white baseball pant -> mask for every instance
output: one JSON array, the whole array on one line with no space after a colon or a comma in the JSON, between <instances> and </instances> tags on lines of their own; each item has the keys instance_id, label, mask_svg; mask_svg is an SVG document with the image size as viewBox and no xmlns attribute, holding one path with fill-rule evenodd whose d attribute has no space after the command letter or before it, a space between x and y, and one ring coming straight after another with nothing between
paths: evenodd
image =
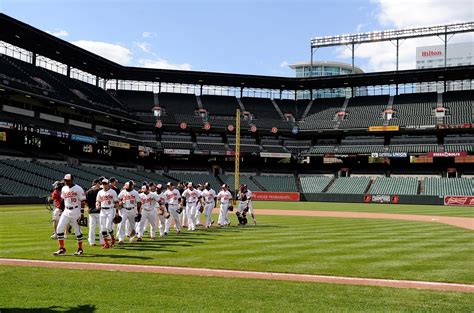
<instances>
[{"instance_id":1,"label":"white baseball pant","mask_svg":"<svg viewBox=\"0 0 474 313\"><path fill-rule=\"evenodd\" d=\"M180 232L181 228L179 215L176 210L178 209L178 205L176 204L172 205L171 203L168 207L169 212L170 214L170 218L167 219L165 226L165 232L168 233L169 233L171 222L174 221L174 226L176 231L179 232Z\"/></svg>"},{"instance_id":2,"label":"white baseball pant","mask_svg":"<svg viewBox=\"0 0 474 313\"><path fill-rule=\"evenodd\" d=\"M120 224L118 226L118 240L120 241L124 241L127 227L126 226L128 221L128 225L130 225L129 229L134 229L135 227L135 218L137 214L135 209L130 209L122 208L120 213L121 213L122 220Z\"/></svg>"},{"instance_id":3,"label":"white baseball pant","mask_svg":"<svg viewBox=\"0 0 474 313\"><path fill-rule=\"evenodd\" d=\"M94 245L96 240L95 239L96 228L99 228L99 242L102 246L104 243L104 241L102 233L100 230L100 226L99 213L91 213L93 214L89 214L89 225L88 240L89 244Z\"/></svg>"},{"instance_id":4,"label":"white baseball pant","mask_svg":"<svg viewBox=\"0 0 474 313\"><path fill-rule=\"evenodd\" d=\"M115 208L109 208L107 209L101 209L100 212L99 216L100 224L100 230L101 232L104 237L109 235L113 237L113 220L115 216Z\"/></svg>"},{"instance_id":5,"label":"white baseball pant","mask_svg":"<svg viewBox=\"0 0 474 313\"><path fill-rule=\"evenodd\" d=\"M196 219L195 221L196 215L196 202L188 202L186 205L186 212L188 224L188 230L194 231L196 226Z\"/></svg>"},{"instance_id":6,"label":"white baseball pant","mask_svg":"<svg viewBox=\"0 0 474 313\"><path fill-rule=\"evenodd\" d=\"M221 203L220 208L220 212L218 222L219 225L224 226L229 224L230 222L230 221L227 216L228 212L229 203L228 202L226 203Z\"/></svg>"},{"instance_id":7,"label":"white baseball pant","mask_svg":"<svg viewBox=\"0 0 474 313\"><path fill-rule=\"evenodd\" d=\"M141 213L142 213L141 221L140 222L138 237L142 239L145 229L147 221L148 222L150 226L150 238L154 238L155 236L156 224L157 218L157 214L155 209L152 209L148 210L144 209Z\"/></svg>"},{"instance_id":8,"label":"white baseball pant","mask_svg":"<svg viewBox=\"0 0 474 313\"><path fill-rule=\"evenodd\" d=\"M80 227L78 223L79 216L69 216L63 213L60 218L56 229L56 232L58 236L58 239L64 239L64 231L68 224L70 224L73 229L78 242L83 240L82 239L82 233Z\"/></svg>"},{"instance_id":9,"label":"white baseball pant","mask_svg":"<svg viewBox=\"0 0 474 313\"><path fill-rule=\"evenodd\" d=\"M205 208L204 213L206 217L206 222L205 226L208 227L210 227L212 222L212 212L215 206L215 205L214 201L210 202L206 202L205 204Z\"/></svg>"}]
</instances>

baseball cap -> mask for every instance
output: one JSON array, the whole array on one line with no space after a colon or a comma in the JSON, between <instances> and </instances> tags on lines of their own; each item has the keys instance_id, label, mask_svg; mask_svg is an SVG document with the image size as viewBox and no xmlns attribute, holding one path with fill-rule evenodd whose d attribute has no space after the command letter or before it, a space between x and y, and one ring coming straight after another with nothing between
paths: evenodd
<instances>
[{"instance_id":1,"label":"baseball cap","mask_svg":"<svg viewBox=\"0 0 474 313\"><path fill-rule=\"evenodd\" d=\"M108 184L109 182L109 180L105 179L103 179L101 183L104 184Z\"/></svg>"},{"instance_id":2,"label":"baseball cap","mask_svg":"<svg viewBox=\"0 0 474 313\"><path fill-rule=\"evenodd\" d=\"M66 180L72 180L72 175L70 174L66 174L63 179Z\"/></svg>"},{"instance_id":3,"label":"baseball cap","mask_svg":"<svg viewBox=\"0 0 474 313\"><path fill-rule=\"evenodd\" d=\"M55 181L52 185L53 188L57 188L59 186L60 182L61 181Z\"/></svg>"},{"instance_id":4,"label":"baseball cap","mask_svg":"<svg viewBox=\"0 0 474 313\"><path fill-rule=\"evenodd\" d=\"M224 184L220 187L225 188L229 187L226 185L228 184Z\"/></svg>"},{"instance_id":5,"label":"baseball cap","mask_svg":"<svg viewBox=\"0 0 474 313\"><path fill-rule=\"evenodd\" d=\"M193 186L193 183L192 182L188 182L187 185L190 186L190 185Z\"/></svg>"},{"instance_id":6,"label":"baseball cap","mask_svg":"<svg viewBox=\"0 0 474 313\"><path fill-rule=\"evenodd\" d=\"M112 177L109 179L110 183L117 182L118 180L114 177Z\"/></svg>"},{"instance_id":7,"label":"baseball cap","mask_svg":"<svg viewBox=\"0 0 474 313\"><path fill-rule=\"evenodd\" d=\"M102 181L99 179L94 179L92 183L94 185L99 183Z\"/></svg>"},{"instance_id":8,"label":"baseball cap","mask_svg":"<svg viewBox=\"0 0 474 313\"><path fill-rule=\"evenodd\" d=\"M169 186L173 186L174 184L171 182L169 182L165 185Z\"/></svg>"}]
</instances>

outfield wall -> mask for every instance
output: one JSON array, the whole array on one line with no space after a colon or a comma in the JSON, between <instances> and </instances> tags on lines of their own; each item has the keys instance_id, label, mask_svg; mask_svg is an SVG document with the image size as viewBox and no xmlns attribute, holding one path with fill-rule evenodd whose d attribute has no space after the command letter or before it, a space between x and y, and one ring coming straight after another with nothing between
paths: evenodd
<instances>
[{"instance_id":1,"label":"outfield wall","mask_svg":"<svg viewBox=\"0 0 474 313\"><path fill-rule=\"evenodd\" d=\"M284 193L270 192L267 196L265 192L259 192L259 196L253 200L266 201L297 201L320 202L368 203L399 204L435 205L471 205L473 204L455 203L445 203L445 198L451 197L419 195L392 195L350 194L307 193ZM27 197L11 196L0 196L0 205L15 204L45 204L45 197L35 197L31 196ZM454 197L455 198L464 198L462 197ZM470 199L474 197L466 197Z\"/></svg>"}]
</instances>

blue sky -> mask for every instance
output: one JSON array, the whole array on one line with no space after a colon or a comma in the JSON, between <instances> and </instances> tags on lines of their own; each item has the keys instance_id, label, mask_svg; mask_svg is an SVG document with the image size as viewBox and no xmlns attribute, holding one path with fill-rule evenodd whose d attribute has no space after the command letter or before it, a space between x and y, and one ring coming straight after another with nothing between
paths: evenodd
<instances>
[{"instance_id":1,"label":"blue sky","mask_svg":"<svg viewBox=\"0 0 474 313\"><path fill-rule=\"evenodd\" d=\"M311 37L377 30L416 25L444 23L473 19L472 4L467 0L447 1L422 1L361 0L351 1L336 0L330 1L299 0L293 1L248 0L234 1L218 0L188 1L102 1L0 0L0 10L4 13L123 64L139 66L256 74L293 76L293 72L285 64L309 59L309 42ZM368 71L392 69L394 50L385 44L375 48L361 47L358 51L361 55L356 60L356 64ZM328 48L318 50L315 56L316 60L335 60L351 62L344 48ZM401 54L402 68L414 67L414 43L405 45L407 51ZM435 38L423 43L442 43Z\"/></svg>"}]
</instances>

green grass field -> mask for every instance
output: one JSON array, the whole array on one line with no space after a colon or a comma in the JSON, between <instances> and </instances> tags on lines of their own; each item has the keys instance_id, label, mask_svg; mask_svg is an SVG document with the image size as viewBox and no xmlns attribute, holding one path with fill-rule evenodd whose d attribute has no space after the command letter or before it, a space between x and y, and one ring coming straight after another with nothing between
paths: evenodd
<instances>
[{"instance_id":1,"label":"green grass field","mask_svg":"<svg viewBox=\"0 0 474 313\"><path fill-rule=\"evenodd\" d=\"M19 268L0 265L0 274L3 280L0 290L0 312L77 312L161 312L165 311L182 312L287 312L471 312L474 301L474 294L412 290L388 288L279 281L269 281L253 279L238 279L140 273L86 271L37 268Z\"/></svg>"},{"instance_id":2,"label":"green grass field","mask_svg":"<svg viewBox=\"0 0 474 313\"><path fill-rule=\"evenodd\" d=\"M369 203L344 203L322 202L280 202L254 201L254 207L258 209L271 209L294 210L309 210L332 211L370 212L407 214L430 215L468 217L474 217L474 207L450 206L424 205L383 204Z\"/></svg>"},{"instance_id":3,"label":"green grass field","mask_svg":"<svg viewBox=\"0 0 474 313\"><path fill-rule=\"evenodd\" d=\"M474 232L442 224L405 221L281 216L257 216L258 226L203 230L192 233L173 234L162 240L148 241L109 250L85 246L85 255L78 257L69 256L55 257L51 254L57 247L57 243L49 238L51 231L50 216L43 206L1 206L0 211L0 257L50 260L200 267L383 278L470 283L474 283ZM99 311L143 311L143 303L138 299L149 289L159 294L161 286L167 290L180 290L197 286L191 298L179 301L172 295L166 295L166 301L158 296L149 301L151 306L165 305L167 310L200 311L247 311L272 311L273 307L285 311L328 311L471 311L474 306L473 296L466 294L384 288L289 282L163 275L143 273L111 273L5 267L0 268L3 277L9 277L0 289L0 311L4 312L3 308L47 308L55 304L71 309L92 302ZM94 287L87 291L94 295L91 302L66 294L56 299L55 286L60 285L69 290L75 289L72 282L58 274L64 272L71 277L77 277L80 285L89 286L94 282ZM114 288L114 298L119 298L117 309L106 306L108 300L97 295L107 287ZM30 294L28 303L8 296L9 292ZM265 208L284 208L288 203L266 202ZM71 255L75 248L74 236L69 236L66 245ZM121 280L134 291L118 288ZM413 212L422 211L424 207L408 206ZM229 305L221 306L217 298L225 298ZM305 209L320 209L318 203ZM246 300L235 297L236 292L241 293ZM43 294L35 291L41 288L49 291ZM343 210L345 205L339 204L335 210ZM374 204L373 208L393 207ZM352 210L352 204L348 204L347 211ZM458 214L469 214L466 210ZM147 307L149 311L159 310Z\"/></svg>"}]
</instances>

